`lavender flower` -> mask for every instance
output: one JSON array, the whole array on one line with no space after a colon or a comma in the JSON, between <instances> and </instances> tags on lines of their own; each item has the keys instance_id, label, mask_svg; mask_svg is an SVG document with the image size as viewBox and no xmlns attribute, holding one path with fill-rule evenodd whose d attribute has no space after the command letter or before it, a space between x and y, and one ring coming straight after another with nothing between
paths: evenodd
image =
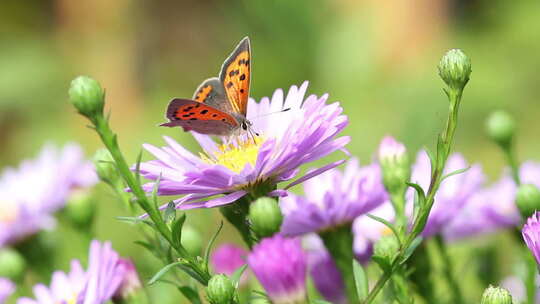
<instances>
[{"instance_id":1,"label":"lavender flower","mask_svg":"<svg viewBox=\"0 0 540 304\"><path fill-rule=\"evenodd\" d=\"M480 166L476 164L471 166L468 170L462 173L448 177L442 182L438 191L435 197L435 201L431 211L422 235L428 237L442 232L442 230L464 207L470 198L479 190L483 183L484 176ZM430 184L431 169L429 157L425 151L420 151L413 169L411 180L419 184L426 190ZM459 153L454 153L449 157L443 174L448 174L457 170L464 169L469 166L464 158ZM412 206L413 191L409 190L409 205Z\"/></svg>"},{"instance_id":2,"label":"lavender flower","mask_svg":"<svg viewBox=\"0 0 540 304\"><path fill-rule=\"evenodd\" d=\"M133 262L129 259L120 258L118 261L118 268L125 268L125 274L122 279L120 286L116 290L113 296L114 299L127 299L138 290L142 288L142 284L139 278L137 271Z\"/></svg>"},{"instance_id":3,"label":"lavender flower","mask_svg":"<svg viewBox=\"0 0 540 304\"><path fill-rule=\"evenodd\" d=\"M233 274L239 268L246 264L246 260L248 252L242 248L232 244L224 244L214 250L211 256L211 263L213 267L214 273L221 274L225 274L229 276ZM244 272L241 277L240 285L245 285L247 282L247 272Z\"/></svg>"},{"instance_id":4,"label":"lavender flower","mask_svg":"<svg viewBox=\"0 0 540 304\"><path fill-rule=\"evenodd\" d=\"M345 295L345 288L343 280L339 271L334 261L321 240L316 234L308 234L303 239L304 247L308 257L308 265L309 273L318 292L327 300L336 304L347 303L347 299Z\"/></svg>"},{"instance_id":5,"label":"lavender flower","mask_svg":"<svg viewBox=\"0 0 540 304\"><path fill-rule=\"evenodd\" d=\"M526 223L523 227L522 231L522 235L528 248L533 254L538 264L540 264L540 213L536 212L529 218L528 218Z\"/></svg>"},{"instance_id":6,"label":"lavender flower","mask_svg":"<svg viewBox=\"0 0 540 304\"><path fill-rule=\"evenodd\" d=\"M91 162L84 160L81 148L74 144L68 144L61 150L51 146L45 146L37 159L24 161L17 169L11 168L5 169L0 178L0 247L17 241L42 229L47 229L53 227L55 222L52 213L64 207L69 196L75 189L88 187L96 183L97 179Z\"/></svg>"},{"instance_id":7,"label":"lavender flower","mask_svg":"<svg viewBox=\"0 0 540 304\"><path fill-rule=\"evenodd\" d=\"M305 196L290 195L281 199L281 206L285 217L281 229L283 234L292 236L321 231L325 229L347 223L351 223L355 218L372 210L385 201L387 196L382 183L380 168L376 163L363 167L359 167L357 159L350 159L343 173L335 169L320 175L304 183Z\"/></svg>"},{"instance_id":8,"label":"lavender flower","mask_svg":"<svg viewBox=\"0 0 540 304\"><path fill-rule=\"evenodd\" d=\"M270 238L266 238L254 247L252 252L248 255L248 264L251 269L267 293L272 302L278 304L285 304L304 303L306 296L305 283L306 279L307 267L306 255L301 248L301 243L299 239L288 239L279 235Z\"/></svg>"},{"instance_id":9,"label":"lavender flower","mask_svg":"<svg viewBox=\"0 0 540 304\"><path fill-rule=\"evenodd\" d=\"M155 180L161 175L161 180L157 195L186 195L175 201L181 209L224 206L241 198L256 187L264 190L265 194L275 189L277 183L290 180L297 176L301 165L321 158L335 151L343 149L349 141L349 137L335 137L347 124L347 117L341 114L342 110L338 103L326 104L328 94L319 98L313 95L303 99L308 85L306 81L300 88L292 86L285 99L282 90L276 90L271 99L264 97L259 104L250 98L247 117L253 122L253 129L261 135L255 139L248 139L245 135L235 142L218 146L209 136L192 133L204 151L200 156L191 153L171 138L165 137L168 146L159 148L146 144L145 148L158 159L140 164L140 172L146 179ZM342 163L338 161L311 172L288 185L286 189ZM143 188L150 192L155 183L147 183ZM224 194L216 198L208 197ZM273 194L283 193L278 191ZM275 114L264 116L269 113Z\"/></svg>"},{"instance_id":10,"label":"lavender flower","mask_svg":"<svg viewBox=\"0 0 540 304\"><path fill-rule=\"evenodd\" d=\"M17 304L37 304L62 303L85 304L99 304L104 303L110 300L124 280L127 271L126 266L120 259L118 253L112 250L110 242L102 243L95 240L91 242L89 257L89 266L87 271L84 271L79 261L74 259L71 263L71 271L67 274L60 271L54 272L51 280L50 287L40 284L34 286L34 294L37 299L23 298L18 300Z\"/></svg>"},{"instance_id":11,"label":"lavender flower","mask_svg":"<svg viewBox=\"0 0 540 304\"><path fill-rule=\"evenodd\" d=\"M9 280L5 278L0 278L0 304L5 303L5 302L8 298L15 290L15 285Z\"/></svg>"},{"instance_id":12,"label":"lavender flower","mask_svg":"<svg viewBox=\"0 0 540 304\"><path fill-rule=\"evenodd\" d=\"M520 219L520 214L514 202L516 190L516 186L513 180L508 174L504 174L502 178L496 183L473 194L464 207L460 210L443 230L443 234L446 239L452 241L467 237L475 236L494 232L500 229L519 225Z\"/></svg>"}]
</instances>

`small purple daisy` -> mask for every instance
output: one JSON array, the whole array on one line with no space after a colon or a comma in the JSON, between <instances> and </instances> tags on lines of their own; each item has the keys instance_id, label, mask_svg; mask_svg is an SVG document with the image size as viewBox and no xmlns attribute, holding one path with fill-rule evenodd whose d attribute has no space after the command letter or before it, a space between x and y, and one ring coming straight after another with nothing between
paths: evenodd
<instances>
[{"instance_id":1,"label":"small purple daisy","mask_svg":"<svg viewBox=\"0 0 540 304\"><path fill-rule=\"evenodd\" d=\"M9 280L5 278L0 278L0 304L6 302L9 297L15 290L15 284Z\"/></svg>"},{"instance_id":2,"label":"small purple daisy","mask_svg":"<svg viewBox=\"0 0 540 304\"><path fill-rule=\"evenodd\" d=\"M522 231L522 235L528 248L533 254L537 262L540 266L540 213L536 212L529 218L528 218L526 223L523 227Z\"/></svg>"},{"instance_id":3,"label":"small purple daisy","mask_svg":"<svg viewBox=\"0 0 540 304\"><path fill-rule=\"evenodd\" d=\"M246 259L247 259L248 252L244 249L237 246L233 244L223 244L212 252L211 259L211 263L213 267L214 273L219 274L224 274L230 276L238 269L247 263ZM240 282L240 285L245 285L248 279L246 271L242 275Z\"/></svg>"},{"instance_id":4,"label":"small purple daisy","mask_svg":"<svg viewBox=\"0 0 540 304\"><path fill-rule=\"evenodd\" d=\"M34 286L34 294L37 299L22 298L17 301L18 304L38 304L61 303L86 304L101 304L109 301L118 289L123 281L127 272L126 265L121 262L118 254L111 247L110 242L101 243L95 240L91 242L89 257L89 266L87 271L84 271L79 261L74 259L71 263L71 271L67 274L60 271L53 272L50 287L40 284Z\"/></svg>"},{"instance_id":5,"label":"small purple daisy","mask_svg":"<svg viewBox=\"0 0 540 304\"><path fill-rule=\"evenodd\" d=\"M69 197L75 189L90 187L98 181L92 163L84 159L83 151L77 144L70 144L61 149L51 146L45 146L36 159L23 161L18 169L12 168L5 169L0 178L0 247L16 242L42 229L52 228L55 222L52 214L65 206Z\"/></svg>"},{"instance_id":6,"label":"small purple daisy","mask_svg":"<svg viewBox=\"0 0 540 304\"><path fill-rule=\"evenodd\" d=\"M364 167L360 167L357 159L353 158L348 162L344 172L334 169L311 179L304 183L305 196L291 195L281 198L280 205L284 214L284 220L280 231L286 235L295 236L313 232L319 232L329 228L352 222L356 217L369 212L381 204L388 198L382 182L379 164L372 164Z\"/></svg>"},{"instance_id":7,"label":"small purple daisy","mask_svg":"<svg viewBox=\"0 0 540 304\"><path fill-rule=\"evenodd\" d=\"M265 238L259 244L255 245L247 260L250 268L266 291L273 304L305 303L306 295L305 285L307 272L307 257L303 250L299 239L289 239L279 235L269 238Z\"/></svg>"},{"instance_id":8,"label":"small purple daisy","mask_svg":"<svg viewBox=\"0 0 540 304\"><path fill-rule=\"evenodd\" d=\"M318 97L314 95L304 98L307 88L307 81L301 87L292 86L285 98L282 90L276 90L271 99L264 97L259 104L250 98L247 117L253 124L253 129L261 135L253 139L243 136L235 142L219 145L208 136L192 133L203 149L203 153L195 154L191 153L171 138L165 137L168 146L160 148L147 144L143 147L158 159L140 164L141 175L150 180L161 178L157 195L186 195L175 201L180 209L219 207L237 201L253 189L262 187L270 192L281 182L291 180L298 175L300 166L319 159L338 150L343 150L350 137L336 137L348 123L347 119L338 103L326 104L329 95ZM286 189L338 165L344 161L337 161L311 172L288 185ZM151 191L155 183L148 183L143 186L146 191ZM275 195L283 194L283 190L269 193Z\"/></svg>"}]
</instances>

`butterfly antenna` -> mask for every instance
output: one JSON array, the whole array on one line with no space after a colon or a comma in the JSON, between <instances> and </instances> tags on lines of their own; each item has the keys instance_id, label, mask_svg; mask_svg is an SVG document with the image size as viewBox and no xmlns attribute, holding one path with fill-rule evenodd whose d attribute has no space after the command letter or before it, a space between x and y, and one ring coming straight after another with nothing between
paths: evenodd
<instances>
[{"instance_id":1,"label":"butterfly antenna","mask_svg":"<svg viewBox=\"0 0 540 304\"><path fill-rule=\"evenodd\" d=\"M289 106L288 108L282 109L278 111L268 113L254 117L253 120L256 119L280 113L286 112L292 109Z\"/></svg>"}]
</instances>

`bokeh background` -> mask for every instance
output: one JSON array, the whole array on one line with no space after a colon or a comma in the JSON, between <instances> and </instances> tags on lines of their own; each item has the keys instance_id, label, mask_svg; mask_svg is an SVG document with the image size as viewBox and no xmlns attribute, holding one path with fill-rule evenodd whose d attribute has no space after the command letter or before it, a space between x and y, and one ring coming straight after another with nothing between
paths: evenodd
<instances>
[{"instance_id":1,"label":"bokeh background","mask_svg":"<svg viewBox=\"0 0 540 304\"><path fill-rule=\"evenodd\" d=\"M345 132L353 137L349 150L363 162L370 162L381 137L390 133L405 142L413 153L423 146L431 147L446 118L447 104L436 69L439 58L450 48L462 48L472 59L473 73L465 94L456 141L456 150L462 152L470 162L480 162L492 179L498 177L504 165L502 154L486 137L484 127L486 116L495 109L505 109L517 118L519 129L517 149L520 159L540 159L540 89L538 72L540 68L540 2L535 0L510 1L500 0L325 0L155 1L143 0L31 1L1 0L0 10L0 166L16 166L23 158L34 157L45 143L79 142L90 157L100 145L97 137L67 101L67 91L71 79L82 74L97 78L106 89L112 125L119 135L122 148L133 163L143 143L163 144L162 135L168 135L197 150L194 140L179 129L160 128L167 102L173 97L189 97L202 80L218 73L221 63L242 37L250 36L253 50L252 96L257 99L271 95L276 88L284 88L310 80L308 93L321 94L329 92L331 101L340 101L351 122ZM145 280L157 269L156 260L132 243L138 238L135 228L115 220L125 212L104 185L95 189L98 212L94 228L98 239L111 240L121 255L133 257ZM55 268L67 269L70 258L85 258L89 241L62 221L56 231L47 235L55 252ZM195 212L187 220L207 241L220 219L219 212ZM150 287L156 303L181 303L181 296L168 286ZM50 279L36 274L25 279L27 285ZM232 230L227 226L219 241L235 240ZM30 290L24 288L18 292L26 295Z\"/></svg>"}]
</instances>

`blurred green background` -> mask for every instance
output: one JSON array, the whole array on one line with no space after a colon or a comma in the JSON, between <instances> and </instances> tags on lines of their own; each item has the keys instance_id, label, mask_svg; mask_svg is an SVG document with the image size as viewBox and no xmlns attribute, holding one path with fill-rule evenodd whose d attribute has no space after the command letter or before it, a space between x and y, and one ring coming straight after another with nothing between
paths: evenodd
<instances>
[{"instance_id":1,"label":"blurred green background","mask_svg":"<svg viewBox=\"0 0 540 304\"><path fill-rule=\"evenodd\" d=\"M363 162L370 162L381 137L390 133L405 142L413 153L423 146L431 147L446 118L447 104L436 69L439 58L450 48L462 48L472 59L473 73L465 94L456 141L456 151L462 152L470 162L480 162L490 177L496 178L504 165L502 154L487 138L484 132L485 117L494 109L506 109L516 117L519 125L518 152L521 159L539 158L540 90L538 72L540 68L540 0L406 0L384 1L326 0L156 1L114 0L75 1L69 0L43 1L2 0L0 4L0 121L1 133L0 166L16 166L23 158L34 157L45 142L64 143L76 140L91 155L100 145L96 134L86 127L86 121L67 103L67 90L71 79L80 74L92 76L101 82L107 93L107 107L125 153L134 161L143 143L163 145L162 135L169 135L193 149L198 149L193 140L179 129L159 128L168 100L173 97L189 97L202 80L218 73L221 63L242 37L250 35L253 53L252 96L257 99L271 95L276 88L284 88L310 80L308 93L321 94L329 92L331 101L340 101L350 121L345 133L353 137L349 150ZM121 255L134 257L146 280L157 268L155 261L132 243L138 237L134 228L114 219L125 213L104 185L96 188L97 218L95 228L98 239L110 239ZM66 269L70 258L84 258L88 240L61 224L52 241L58 253L55 259L57 268ZM206 240L220 221L219 213L194 211L188 221ZM161 303L178 303L180 296L176 294L167 302L168 295L159 291L168 287L158 286L150 288ZM235 239L229 226L220 241ZM30 277L28 284L48 278Z\"/></svg>"}]
</instances>

